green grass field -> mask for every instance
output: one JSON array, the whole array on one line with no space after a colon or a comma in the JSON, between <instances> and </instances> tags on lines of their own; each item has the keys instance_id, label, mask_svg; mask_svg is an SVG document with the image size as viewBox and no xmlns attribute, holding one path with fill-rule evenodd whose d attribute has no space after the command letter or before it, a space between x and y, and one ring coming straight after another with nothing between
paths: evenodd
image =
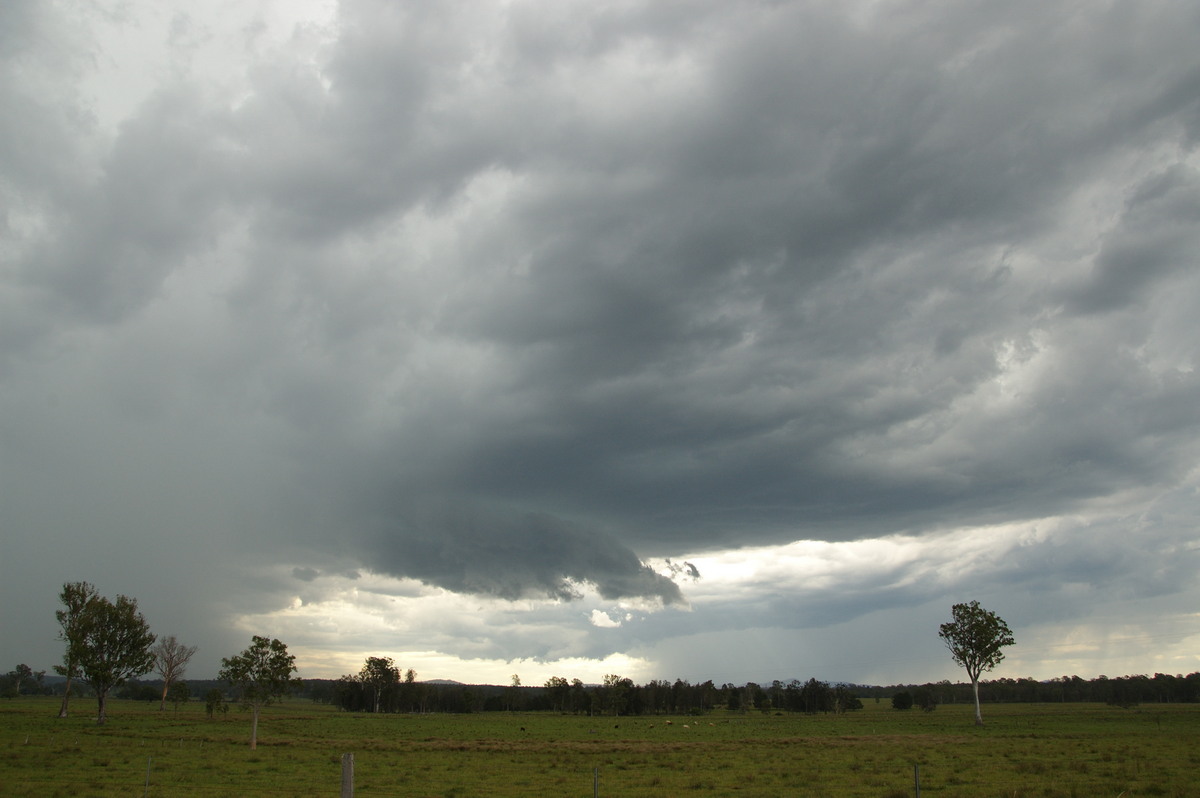
<instances>
[{"instance_id":1,"label":"green grass field","mask_svg":"<svg viewBox=\"0 0 1200 798\"><path fill-rule=\"evenodd\" d=\"M1017 704L984 706L985 728L975 729L968 705L941 706L933 713L893 711L885 701L844 717L715 713L699 717L594 718L551 714L355 715L296 700L263 711L258 750L248 750L249 714L236 710L210 721L197 703L161 713L154 704L111 701L107 726L94 726L95 701L76 700L71 719L57 719L57 698L23 698L0 702L0 795L77 798L92 796L339 796L343 753L355 754L355 796L591 796L596 775L599 796L913 796L915 764L919 766L922 796L1111 796L1200 796L1200 705L1155 705L1125 710L1094 704Z\"/></svg>"}]
</instances>

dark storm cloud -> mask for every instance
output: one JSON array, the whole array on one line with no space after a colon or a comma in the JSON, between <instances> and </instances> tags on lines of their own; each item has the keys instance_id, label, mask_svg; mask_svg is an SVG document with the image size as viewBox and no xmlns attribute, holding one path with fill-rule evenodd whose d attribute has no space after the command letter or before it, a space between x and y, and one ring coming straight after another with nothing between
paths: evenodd
<instances>
[{"instance_id":1,"label":"dark storm cloud","mask_svg":"<svg viewBox=\"0 0 1200 798\"><path fill-rule=\"evenodd\" d=\"M523 585L555 592L559 575L607 583L620 566L651 595L660 594L629 553L822 537L846 540L906 528L1059 512L1084 500L1180 474L1190 452L1191 414L1154 412L1196 392L1195 378L1180 372L1170 387L1128 351L1140 333L1133 328L1084 331L1057 319L1059 277L1045 267L1013 271L1011 253L1036 258L1045 239L1073 221L1060 206L1135 145L1176 140L1186 120L1188 59L1165 62L1125 43L1128 24L1170 48L1178 34L1154 16L1065 18L1058 10L907 12L860 22L795 6L713 7L648 25L638 10L571 17L469 19L458 9L398 9L348 3L344 30L327 63L328 91L267 83L238 116L254 120L260 184L271 199L258 219L330 242L345 236L373 236L415 212L454 221L454 240L423 262L374 263L363 288L395 303L395 312L328 301L346 283L328 262L338 248L294 261L290 300L246 306L244 313L280 312L327 348L347 333L361 344L387 343L406 364L388 378L395 409L370 458L343 473L384 493L423 488L472 504L469 523L392 516L371 560L458 589L516 595ZM1179 164L1135 190L1116 228L1106 233L1075 307L1094 309L1169 272L1192 239L1187 227L1166 238L1154 227L1187 217L1187 168ZM354 412L371 377L351 367L342 384L280 381L276 401L283 412L324 420ZM987 400L999 378L1041 357L1046 370L1004 407ZM579 556L574 523L604 530L591 557ZM437 341L441 363L412 364L421 342ZM394 511L368 501L355 525ZM485 577L471 552L483 563L505 562L505 576ZM333 316L350 306L367 312L335 324ZM328 412L300 410L326 395ZM279 97L303 94L279 115ZM562 545L519 545L522 536ZM520 507L489 518L487 507ZM594 555L613 544L612 561Z\"/></svg>"},{"instance_id":2,"label":"dark storm cloud","mask_svg":"<svg viewBox=\"0 0 1200 798\"><path fill-rule=\"evenodd\" d=\"M120 447L144 410L175 445L127 451L136 474L156 474L171 451L210 488L235 483L263 500L245 523L257 538L314 560L292 572L305 585L318 579L325 555L467 593L568 598L589 583L606 599L642 596L680 604L681 590L639 558L810 539L847 540L1041 517L1182 482L1195 462L1200 383L1194 369L1197 80L1196 10L1165 3L1082 9L1047 3L819 7L801 3L420 5L349 0L316 54L283 49L253 64L236 98L181 75L160 86L115 130L88 140L101 155L88 160L73 116L79 97L45 98L15 81L8 37L2 103L25 114L29 158L9 114L0 116L5 203L26 197L37 223L19 227L4 264L5 359L44 343L96 368L54 387L80 418L120 410L121 425L95 424L96 450ZM864 589L862 601L816 602L806 618L846 617L890 596ZM795 612L794 596L761 605L771 614ZM49 156L61 150L82 167L61 172ZM10 385L12 407L40 404Z\"/></svg>"},{"instance_id":3,"label":"dark storm cloud","mask_svg":"<svg viewBox=\"0 0 1200 798\"><path fill-rule=\"evenodd\" d=\"M67 205L73 222L57 239L47 242L47 251L35 253L28 280L54 297L66 313L90 322L112 323L133 314L158 295L164 281L189 258L203 253L216 237L211 221L226 197L224 166L211 127L187 87L171 87L156 95L142 110L141 114L122 128L95 184L80 189Z\"/></svg>"},{"instance_id":4,"label":"dark storm cloud","mask_svg":"<svg viewBox=\"0 0 1200 798\"><path fill-rule=\"evenodd\" d=\"M377 570L406 575L458 592L483 594L512 599L541 595L564 600L578 599L582 582L592 583L601 597L608 600L652 596L668 604L683 602L678 585L641 563L631 550L606 534L579 528L547 515L478 508L457 502L403 510L399 524L393 521L372 540L378 557L370 563Z\"/></svg>"},{"instance_id":5,"label":"dark storm cloud","mask_svg":"<svg viewBox=\"0 0 1200 798\"><path fill-rule=\"evenodd\" d=\"M1083 312L1099 312L1121 309L1133 302L1145 299L1148 289L1164 277L1194 268L1195 256L1200 240L1194 221L1200 217L1200 174L1187 166L1176 164L1163 172L1148 176L1132 191L1117 227L1103 243L1088 283L1075 298L1074 305Z\"/></svg>"},{"instance_id":6,"label":"dark storm cloud","mask_svg":"<svg viewBox=\"0 0 1200 798\"><path fill-rule=\"evenodd\" d=\"M303 582L311 582L320 576L320 572L312 568L303 567L298 567L293 569L292 573L295 578Z\"/></svg>"}]
</instances>

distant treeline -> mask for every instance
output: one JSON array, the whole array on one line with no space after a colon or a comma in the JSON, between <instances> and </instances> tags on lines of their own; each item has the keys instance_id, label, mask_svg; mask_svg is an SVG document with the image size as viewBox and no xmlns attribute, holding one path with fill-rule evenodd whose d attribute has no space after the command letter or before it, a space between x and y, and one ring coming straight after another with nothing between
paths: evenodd
<instances>
[{"instance_id":1,"label":"distant treeline","mask_svg":"<svg viewBox=\"0 0 1200 798\"><path fill-rule=\"evenodd\" d=\"M554 677L543 686L470 685L422 682L399 683L384 691L381 712L413 712L557 711L563 713L621 715L668 714L701 714L718 708L734 711L774 711L794 713L844 712L861 708L863 701L889 701L905 691L916 697L918 706L973 702L971 684L947 682L878 686L823 682L815 679L740 685L654 680L640 686L625 678L610 676L600 686ZM1129 707L1144 703L1194 703L1200 701L1200 673L1185 675L1160 674L1084 679L1074 675L1048 680L998 678L979 683L982 702L1097 702ZM348 711L367 712L373 705L369 686L345 677L340 680L306 680L305 694L310 700L334 704Z\"/></svg>"},{"instance_id":2,"label":"distant treeline","mask_svg":"<svg viewBox=\"0 0 1200 798\"><path fill-rule=\"evenodd\" d=\"M1109 678L1103 675L1089 681L1077 676L1065 676L1048 680L1002 678L980 682L980 701L999 703L1096 702L1120 706L1133 706L1145 703L1194 703L1200 701L1200 673L1191 673L1186 676L1157 673L1152 676L1136 675ZM920 691L928 691L936 703L972 703L971 684L943 681L935 683L862 688L857 694L865 698L888 698L900 691L909 691L915 695Z\"/></svg>"},{"instance_id":3,"label":"distant treeline","mask_svg":"<svg viewBox=\"0 0 1200 798\"><path fill-rule=\"evenodd\" d=\"M384 688L379 705L383 713L463 713L505 711L542 711L602 715L702 714L714 710L807 713L854 711L865 701L891 701L903 692L915 697L917 706L972 702L971 684L948 682L883 686L829 683L815 679L742 685L653 680L640 686L625 678L610 676L598 685L555 677L542 686L469 685L451 682L399 682ZM1002 678L980 682L981 700L988 702L1096 702L1128 707L1148 703L1194 703L1200 701L1200 672L1185 676L1158 673L1086 680L1074 675L1048 680ZM295 697L336 706L351 712L371 712L375 702L370 686L345 676L339 680L307 679ZM116 697L157 702L162 696L162 680L132 680L117 690ZM215 689L235 700L224 682L213 680L187 680L189 699L198 701ZM20 694L61 694L62 680L52 677L23 682Z\"/></svg>"}]
</instances>

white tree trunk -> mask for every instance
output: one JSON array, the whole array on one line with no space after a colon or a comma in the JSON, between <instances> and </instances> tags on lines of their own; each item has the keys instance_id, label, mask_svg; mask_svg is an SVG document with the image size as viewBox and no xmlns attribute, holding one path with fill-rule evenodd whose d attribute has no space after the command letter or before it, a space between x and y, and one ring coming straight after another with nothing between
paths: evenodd
<instances>
[{"instance_id":1,"label":"white tree trunk","mask_svg":"<svg viewBox=\"0 0 1200 798\"><path fill-rule=\"evenodd\" d=\"M978 683L978 679L973 677L972 681L975 707L975 726L983 726L983 722L981 714Z\"/></svg>"},{"instance_id":2,"label":"white tree trunk","mask_svg":"<svg viewBox=\"0 0 1200 798\"><path fill-rule=\"evenodd\" d=\"M71 677L67 675L65 689L58 717L61 718L68 718L68 707L71 689Z\"/></svg>"},{"instance_id":3,"label":"white tree trunk","mask_svg":"<svg viewBox=\"0 0 1200 798\"><path fill-rule=\"evenodd\" d=\"M252 730L250 742L250 749L255 751L257 740L257 730L259 715L259 706L256 702L253 706L252 721Z\"/></svg>"}]
</instances>

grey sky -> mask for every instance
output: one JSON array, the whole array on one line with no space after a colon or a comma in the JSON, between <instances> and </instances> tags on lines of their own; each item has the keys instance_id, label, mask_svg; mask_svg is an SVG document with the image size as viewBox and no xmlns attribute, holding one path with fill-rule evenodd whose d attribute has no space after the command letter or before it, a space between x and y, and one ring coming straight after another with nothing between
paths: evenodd
<instances>
[{"instance_id":1,"label":"grey sky","mask_svg":"<svg viewBox=\"0 0 1200 798\"><path fill-rule=\"evenodd\" d=\"M20 0L0 9L0 519L5 623L0 655L43 668L55 661L54 597L65 580L136 596L158 630L201 645L197 676L256 633L284 637L311 675L337 675L369 655L387 654L429 676L507 680L507 672L625 667L634 678L802 678L887 681L955 676L935 634L953 602L977 598L1009 620L1019 643L1005 666L1027 676L1197 670L1199 378L1195 372L1200 304L1200 58L1194 45L1200 10L1183 3L421 2L95 3L84 11Z\"/></svg>"}]
</instances>

